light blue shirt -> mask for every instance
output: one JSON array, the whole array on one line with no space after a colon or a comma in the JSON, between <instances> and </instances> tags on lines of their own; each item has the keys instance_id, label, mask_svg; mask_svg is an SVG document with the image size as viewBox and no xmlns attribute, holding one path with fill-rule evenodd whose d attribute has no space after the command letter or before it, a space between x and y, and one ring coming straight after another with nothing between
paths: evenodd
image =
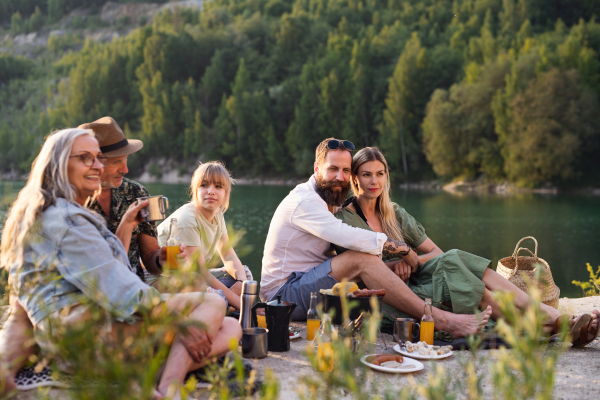
<instances>
[{"instance_id":1,"label":"light blue shirt","mask_svg":"<svg viewBox=\"0 0 600 400\"><path fill-rule=\"evenodd\" d=\"M11 286L34 326L53 312L80 302L83 295L112 313L119 320L132 321L134 313L141 309L150 308L154 297L160 297L159 292L146 284L134 273L130 271L127 253L119 239L109 231L102 220L88 210L63 198L59 198L54 205L45 210L29 236L24 247L24 258L22 264L15 264L10 267Z\"/></svg>"}]
</instances>

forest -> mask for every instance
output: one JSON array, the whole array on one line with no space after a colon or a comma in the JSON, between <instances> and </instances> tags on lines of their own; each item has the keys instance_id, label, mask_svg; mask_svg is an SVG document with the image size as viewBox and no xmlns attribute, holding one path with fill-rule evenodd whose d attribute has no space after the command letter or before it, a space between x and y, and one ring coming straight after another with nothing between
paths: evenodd
<instances>
[{"instance_id":1,"label":"forest","mask_svg":"<svg viewBox=\"0 0 600 400\"><path fill-rule=\"evenodd\" d=\"M35 60L0 52L0 171L27 171L45 136L54 129L77 126L110 114L130 137L144 140L144 150L131 160L135 171L146 167L160 175L159 159L185 169L200 160L223 159L235 177L306 177L311 173L316 145L327 136L350 140L358 147L379 146L388 159L395 183L439 179L443 181L483 179L488 182L508 182L519 187L587 187L600 185L600 169L595 158L600 150L600 31L600 1L537 0L214 0L205 2L202 11L188 8L162 12L121 38L105 43L81 39L79 31L87 26L84 20L63 36L51 35L47 47ZM0 20L5 34L13 35L47 29L78 6L99 10L104 0L0 0Z\"/></svg>"}]
</instances>

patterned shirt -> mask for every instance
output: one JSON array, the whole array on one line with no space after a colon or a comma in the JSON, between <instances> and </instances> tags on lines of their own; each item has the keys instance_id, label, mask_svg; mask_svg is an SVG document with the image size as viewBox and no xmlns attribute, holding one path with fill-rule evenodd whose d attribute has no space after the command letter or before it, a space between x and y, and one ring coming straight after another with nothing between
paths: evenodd
<instances>
[{"instance_id":1,"label":"patterned shirt","mask_svg":"<svg viewBox=\"0 0 600 400\"><path fill-rule=\"evenodd\" d=\"M107 222L107 226L110 231L115 234L119 224L123 216L131 204L136 201L136 198L149 196L149 192L140 184L125 177L124 176L122 185L117 188L113 188L111 195L110 218L108 219L97 199L87 207L100 214ZM145 274L140 259L140 251L138 239L139 235L143 233L156 238L157 234L156 226L154 222L145 222L138 225L134 228L128 254L131 270L139 276L143 280L145 280Z\"/></svg>"}]
</instances>

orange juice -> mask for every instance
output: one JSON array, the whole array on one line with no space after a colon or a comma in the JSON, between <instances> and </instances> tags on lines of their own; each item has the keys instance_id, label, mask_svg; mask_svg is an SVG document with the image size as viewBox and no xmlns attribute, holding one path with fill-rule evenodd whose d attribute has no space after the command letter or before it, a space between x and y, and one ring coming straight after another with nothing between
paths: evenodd
<instances>
[{"instance_id":1,"label":"orange juice","mask_svg":"<svg viewBox=\"0 0 600 400\"><path fill-rule=\"evenodd\" d=\"M332 371L333 369L334 354L334 350L331 342L323 342L318 345L317 357L318 363L318 370L321 371L326 371L324 370Z\"/></svg>"},{"instance_id":2,"label":"orange juice","mask_svg":"<svg viewBox=\"0 0 600 400\"><path fill-rule=\"evenodd\" d=\"M177 256L180 252L180 246L167 246L166 253L167 251L167 258L166 263L167 269L178 269L179 267L179 261L177 257Z\"/></svg>"},{"instance_id":3,"label":"orange juice","mask_svg":"<svg viewBox=\"0 0 600 400\"><path fill-rule=\"evenodd\" d=\"M266 316L262 315L256 315L257 319L257 321L258 327L267 329Z\"/></svg>"},{"instance_id":4,"label":"orange juice","mask_svg":"<svg viewBox=\"0 0 600 400\"><path fill-rule=\"evenodd\" d=\"M308 319L307 322L307 340L311 341L315 339L316 333L319 328L321 324L321 321L317 319Z\"/></svg>"},{"instance_id":5,"label":"orange juice","mask_svg":"<svg viewBox=\"0 0 600 400\"><path fill-rule=\"evenodd\" d=\"M429 345L433 345L434 335L434 322L432 321L421 321L420 324L420 341L424 341L425 342Z\"/></svg>"}]
</instances>

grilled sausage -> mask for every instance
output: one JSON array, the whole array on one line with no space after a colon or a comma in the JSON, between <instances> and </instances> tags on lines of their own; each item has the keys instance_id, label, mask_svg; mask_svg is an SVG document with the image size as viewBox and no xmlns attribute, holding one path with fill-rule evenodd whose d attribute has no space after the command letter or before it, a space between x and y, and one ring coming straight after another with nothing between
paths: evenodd
<instances>
[{"instance_id":1,"label":"grilled sausage","mask_svg":"<svg viewBox=\"0 0 600 400\"><path fill-rule=\"evenodd\" d=\"M395 361L399 363L403 363L403 357L399 355L387 354L383 354L385 355L379 355L367 357L366 361L372 364L377 365L379 366L381 363L389 361Z\"/></svg>"}]
</instances>

